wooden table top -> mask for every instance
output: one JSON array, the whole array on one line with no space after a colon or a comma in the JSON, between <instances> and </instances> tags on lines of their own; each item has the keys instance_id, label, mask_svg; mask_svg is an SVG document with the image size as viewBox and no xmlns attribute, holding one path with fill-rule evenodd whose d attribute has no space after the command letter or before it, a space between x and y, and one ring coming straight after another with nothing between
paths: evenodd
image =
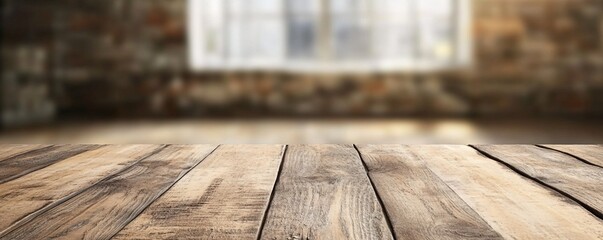
<instances>
[{"instance_id":1,"label":"wooden table top","mask_svg":"<svg viewBox=\"0 0 603 240\"><path fill-rule=\"evenodd\" d=\"M246 145L0 145L0 239L46 239L50 238L125 239L488 239L603 239L603 146L597 145Z\"/></svg>"}]
</instances>

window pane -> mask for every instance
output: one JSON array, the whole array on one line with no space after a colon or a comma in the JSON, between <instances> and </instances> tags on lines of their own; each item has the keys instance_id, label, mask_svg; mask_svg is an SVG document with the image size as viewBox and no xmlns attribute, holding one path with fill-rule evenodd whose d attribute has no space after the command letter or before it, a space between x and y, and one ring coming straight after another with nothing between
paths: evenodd
<instances>
[{"instance_id":1,"label":"window pane","mask_svg":"<svg viewBox=\"0 0 603 240\"><path fill-rule=\"evenodd\" d=\"M316 37L317 27L316 22L314 17L310 15L311 16L289 16L287 24L287 46L288 56L294 59L308 59L312 58L316 56Z\"/></svg>"},{"instance_id":2,"label":"window pane","mask_svg":"<svg viewBox=\"0 0 603 240\"><path fill-rule=\"evenodd\" d=\"M227 38L228 52L227 56L230 62L234 61L238 61L243 58L243 51L244 51L241 40L243 36L244 32L244 21L239 17L231 17L229 21L228 31Z\"/></svg>"},{"instance_id":3,"label":"window pane","mask_svg":"<svg viewBox=\"0 0 603 240\"><path fill-rule=\"evenodd\" d=\"M320 12L320 0L286 0L286 11L288 15L318 15Z\"/></svg>"},{"instance_id":4,"label":"window pane","mask_svg":"<svg viewBox=\"0 0 603 240\"><path fill-rule=\"evenodd\" d=\"M255 19L252 23L252 25L249 29L251 30L248 35L252 50L250 56L253 59L264 62L267 61L273 61L281 59L284 54L284 38L282 22L277 19Z\"/></svg>"},{"instance_id":5,"label":"window pane","mask_svg":"<svg viewBox=\"0 0 603 240\"><path fill-rule=\"evenodd\" d=\"M374 2L367 0L330 0L330 13L335 15L340 14L348 14L352 13L357 14L360 12L370 12Z\"/></svg>"},{"instance_id":6,"label":"window pane","mask_svg":"<svg viewBox=\"0 0 603 240\"><path fill-rule=\"evenodd\" d=\"M249 0L228 0L224 1L228 3L229 11L229 12L231 16L236 15L242 15L248 8ZM197 0L189 0L192 1L199 1Z\"/></svg>"},{"instance_id":7,"label":"window pane","mask_svg":"<svg viewBox=\"0 0 603 240\"><path fill-rule=\"evenodd\" d=\"M413 29L411 25L407 24L382 23L375 26L373 34L374 38L373 42L375 51L374 53L376 58L384 60L409 61L414 57L415 45L416 41L415 36L412 31Z\"/></svg>"},{"instance_id":8,"label":"window pane","mask_svg":"<svg viewBox=\"0 0 603 240\"><path fill-rule=\"evenodd\" d=\"M355 15L334 15L332 22L332 45L334 48L334 57L337 59L369 59L371 50L369 42L370 38L370 28L368 19Z\"/></svg>"},{"instance_id":9,"label":"window pane","mask_svg":"<svg viewBox=\"0 0 603 240\"><path fill-rule=\"evenodd\" d=\"M371 51L370 39L371 31L371 6L367 0L331 0L330 8L331 22L331 36L330 36L333 53L335 59L370 59Z\"/></svg>"},{"instance_id":10,"label":"window pane","mask_svg":"<svg viewBox=\"0 0 603 240\"><path fill-rule=\"evenodd\" d=\"M218 0L206 0L204 5L205 9L204 13L205 17L203 18L204 22L204 28L205 42L204 50L206 58L205 60L209 65L221 64L224 47L223 14L223 6L222 1Z\"/></svg>"},{"instance_id":11,"label":"window pane","mask_svg":"<svg viewBox=\"0 0 603 240\"><path fill-rule=\"evenodd\" d=\"M253 13L258 14L264 14L279 15L280 13L283 9L282 0L247 0L250 4L250 8Z\"/></svg>"},{"instance_id":12,"label":"window pane","mask_svg":"<svg viewBox=\"0 0 603 240\"><path fill-rule=\"evenodd\" d=\"M455 50L453 44L452 31L455 29L454 26L452 11L453 12L452 1L448 0L421 0L419 3L419 24L421 44L420 49L421 55L424 59L428 59L431 61L442 62L451 60L453 54Z\"/></svg>"},{"instance_id":13,"label":"window pane","mask_svg":"<svg viewBox=\"0 0 603 240\"><path fill-rule=\"evenodd\" d=\"M411 0L374 0L374 9L379 12L387 12L391 13L404 12L408 12L409 8L409 1Z\"/></svg>"},{"instance_id":14,"label":"window pane","mask_svg":"<svg viewBox=\"0 0 603 240\"><path fill-rule=\"evenodd\" d=\"M373 35L373 43L375 57L381 60L409 63L412 62L418 47L418 40L416 24L417 20L416 18L417 14L416 10L415 0L375 0L374 13L375 19Z\"/></svg>"}]
</instances>

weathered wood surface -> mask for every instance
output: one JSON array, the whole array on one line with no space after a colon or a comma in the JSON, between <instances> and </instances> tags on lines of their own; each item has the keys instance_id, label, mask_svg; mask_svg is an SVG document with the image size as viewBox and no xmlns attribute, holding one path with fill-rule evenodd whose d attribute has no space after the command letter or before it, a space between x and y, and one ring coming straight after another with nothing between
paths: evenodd
<instances>
[{"instance_id":1,"label":"weathered wood surface","mask_svg":"<svg viewBox=\"0 0 603 240\"><path fill-rule=\"evenodd\" d=\"M7 231L8 227L22 220L27 216L33 216L66 199L84 189L93 185L103 178L113 174L162 148L158 145L124 145L122 146L109 146L89 151L62 161L45 168L9 182L0 184L0 216L0 236Z\"/></svg>"},{"instance_id":2,"label":"weathered wood surface","mask_svg":"<svg viewBox=\"0 0 603 240\"><path fill-rule=\"evenodd\" d=\"M354 147L350 145L295 145L288 148L283 164L283 168L275 189L274 197L269 209L265 225L262 231L261 239L393 239L391 233L376 195L367 176L361 161Z\"/></svg>"},{"instance_id":3,"label":"weathered wood surface","mask_svg":"<svg viewBox=\"0 0 603 240\"><path fill-rule=\"evenodd\" d=\"M552 149L563 152L570 155L581 159L591 164L596 165L603 168L603 146L599 145L541 145L545 147Z\"/></svg>"},{"instance_id":4,"label":"weathered wood surface","mask_svg":"<svg viewBox=\"0 0 603 240\"><path fill-rule=\"evenodd\" d=\"M510 239L603 239L603 222L579 205L569 199L522 176L495 161L480 155L476 150L466 146L439 146L409 146L410 151L419 158L427 162L429 168L445 182L494 229L504 237Z\"/></svg>"},{"instance_id":5,"label":"weathered wood surface","mask_svg":"<svg viewBox=\"0 0 603 240\"><path fill-rule=\"evenodd\" d=\"M0 175L6 180L0 183L0 239L109 239L306 239L603 239L603 217L600 213L603 181L602 168L593 163L603 154L600 146L520 146L445 146L368 145L364 146L342 145L221 145L134 145L0 145Z\"/></svg>"},{"instance_id":6,"label":"weathered wood surface","mask_svg":"<svg viewBox=\"0 0 603 240\"><path fill-rule=\"evenodd\" d=\"M49 147L52 145L43 145L15 144L0 144L0 161L4 160L11 157L31 151L47 147Z\"/></svg>"},{"instance_id":7,"label":"weathered wood surface","mask_svg":"<svg viewBox=\"0 0 603 240\"><path fill-rule=\"evenodd\" d=\"M0 183L4 183L22 176L45 167L67 158L71 157L89 150L97 149L101 145L58 145L31 151L11 157L0 162Z\"/></svg>"},{"instance_id":8,"label":"weathered wood surface","mask_svg":"<svg viewBox=\"0 0 603 240\"><path fill-rule=\"evenodd\" d=\"M396 239L503 239L500 235L495 231L444 182L427 167L425 160L421 159L414 155L407 147L399 145L370 145L366 146L357 146L368 169L368 172L383 202L391 220Z\"/></svg>"},{"instance_id":9,"label":"weathered wood surface","mask_svg":"<svg viewBox=\"0 0 603 240\"><path fill-rule=\"evenodd\" d=\"M586 205L585 207L601 217L603 217L603 168L598 167L586 164L568 155L554 151L530 145L491 145L487 146L475 146L480 150L510 165L525 174L547 185L555 188L560 192L567 194L581 203Z\"/></svg>"},{"instance_id":10,"label":"weathered wood surface","mask_svg":"<svg viewBox=\"0 0 603 240\"><path fill-rule=\"evenodd\" d=\"M94 185L59 205L40 214L25 224L7 233L3 238L10 239L37 239L58 238L71 239L75 238L90 239L109 239L133 219L152 202L168 189L180 178L205 158L216 146L206 145L192 145L184 146L170 145L159 152Z\"/></svg>"},{"instance_id":11,"label":"weathered wood surface","mask_svg":"<svg viewBox=\"0 0 603 240\"><path fill-rule=\"evenodd\" d=\"M117 235L115 239L155 239L159 238L180 239L256 239L261 225L278 172L285 146L273 145L222 145L217 150L183 178L159 199L151 205Z\"/></svg>"}]
</instances>

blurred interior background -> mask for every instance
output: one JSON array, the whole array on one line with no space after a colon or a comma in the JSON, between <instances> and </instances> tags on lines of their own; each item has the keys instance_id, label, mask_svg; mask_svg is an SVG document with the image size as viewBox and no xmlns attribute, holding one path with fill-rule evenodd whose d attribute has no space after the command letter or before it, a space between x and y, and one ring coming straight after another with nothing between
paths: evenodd
<instances>
[{"instance_id":1,"label":"blurred interior background","mask_svg":"<svg viewBox=\"0 0 603 240\"><path fill-rule=\"evenodd\" d=\"M119 0L2 0L2 72L0 86L0 143L360 143L602 143L603 137L603 1L599 0Z\"/></svg>"}]
</instances>

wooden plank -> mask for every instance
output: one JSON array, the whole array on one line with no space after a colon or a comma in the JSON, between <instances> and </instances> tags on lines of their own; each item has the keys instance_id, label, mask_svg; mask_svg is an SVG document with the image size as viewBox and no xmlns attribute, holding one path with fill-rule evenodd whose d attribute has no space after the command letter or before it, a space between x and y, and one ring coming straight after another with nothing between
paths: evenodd
<instances>
[{"instance_id":1,"label":"wooden plank","mask_svg":"<svg viewBox=\"0 0 603 240\"><path fill-rule=\"evenodd\" d=\"M560 151L573 156L581 159L590 163L591 164L596 165L603 168L603 146L599 145L542 145L545 147Z\"/></svg>"},{"instance_id":2,"label":"wooden plank","mask_svg":"<svg viewBox=\"0 0 603 240\"><path fill-rule=\"evenodd\" d=\"M17 226L23 221L27 220L26 216L31 217L66 199L84 189L93 185L103 178L115 173L151 154L163 147L158 145L126 145L119 146L109 145L96 150L92 150L64 160L40 170L6 183L0 185L0 231L0 235L5 232Z\"/></svg>"},{"instance_id":3,"label":"wooden plank","mask_svg":"<svg viewBox=\"0 0 603 240\"><path fill-rule=\"evenodd\" d=\"M28 222L3 236L8 239L47 239L52 238L75 239L109 239L120 230L191 169L204 159L216 146L206 145L171 145L161 151L110 177L105 179L59 205L39 215Z\"/></svg>"},{"instance_id":4,"label":"wooden plank","mask_svg":"<svg viewBox=\"0 0 603 240\"><path fill-rule=\"evenodd\" d=\"M392 235L379 202L360 159L354 147L350 145L295 145L289 147L286 153L280 178L276 185L273 200L270 205L264 228L262 230L261 239L393 239Z\"/></svg>"},{"instance_id":5,"label":"wooden plank","mask_svg":"<svg viewBox=\"0 0 603 240\"><path fill-rule=\"evenodd\" d=\"M12 180L55 163L62 160L90 150L99 148L102 145L59 145L32 151L11 157L0 162L0 183L4 183Z\"/></svg>"},{"instance_id":6,"label":"wooden plank","mask_svg":"<svg viewBox=\"0 0 603 240\"><path fill-rule=\"evenodd\" d=\"M2 161L8 158L31 151L51 146L51 145L29 144L0 144L0 161Z\"/></svg>"},{"instance_id":7,"label":"wooden plank","mask_svg":"<svg viewBox=\"0 0 603 240\"><path fill-rule=\"evenodd\" d=\"M544 184L552 187L563 194L570 195L571 198L582 204L596 215L603 218L603 169L592 165L586 164L568 155L554 151L530 145L485 145L483 146L475 146L480 150L512 166L512 167Z\"/></svg>"},{"instance_id":8,"label":"wooden plank","mask_svg":"<svg viewBox=\"0 0 603 240\"><path fill-rule=\"evenodd\" d=\"M370 145L358 147L376 189L383 202L392 223L393 229L397 239L503 239L500 235L495 231L470 207L436 175L427 167L425 162L413 155L405 146L395 145Z\"/></svg>"},{"instance_id":9,"label":"wooden plank","mask_svg":"<svg viewBox=\"0 0 603 240\"><path fill-rule=\"evenodd\" d=\"M210 156L184 177L160 198L151 205L117 235L115 239L256 239L260 228L279 169L282 157L284 146L276 145L222 145Z\"/></svg>"},{"instance_id":10,"label":"wooden plank","mask_svg":"<svg viewBox=\"0 0 603 240\"><path fill-rule=\"evenodd\" d=\"M494 229L505 238L512 239L598 239L603 238L603 222L569 199L514 172L507 167L478 153L475 149L467 146L439 146L408 146L409 151L427 163L428 167L445 182Z\"/></svg>"}]
</instances>

